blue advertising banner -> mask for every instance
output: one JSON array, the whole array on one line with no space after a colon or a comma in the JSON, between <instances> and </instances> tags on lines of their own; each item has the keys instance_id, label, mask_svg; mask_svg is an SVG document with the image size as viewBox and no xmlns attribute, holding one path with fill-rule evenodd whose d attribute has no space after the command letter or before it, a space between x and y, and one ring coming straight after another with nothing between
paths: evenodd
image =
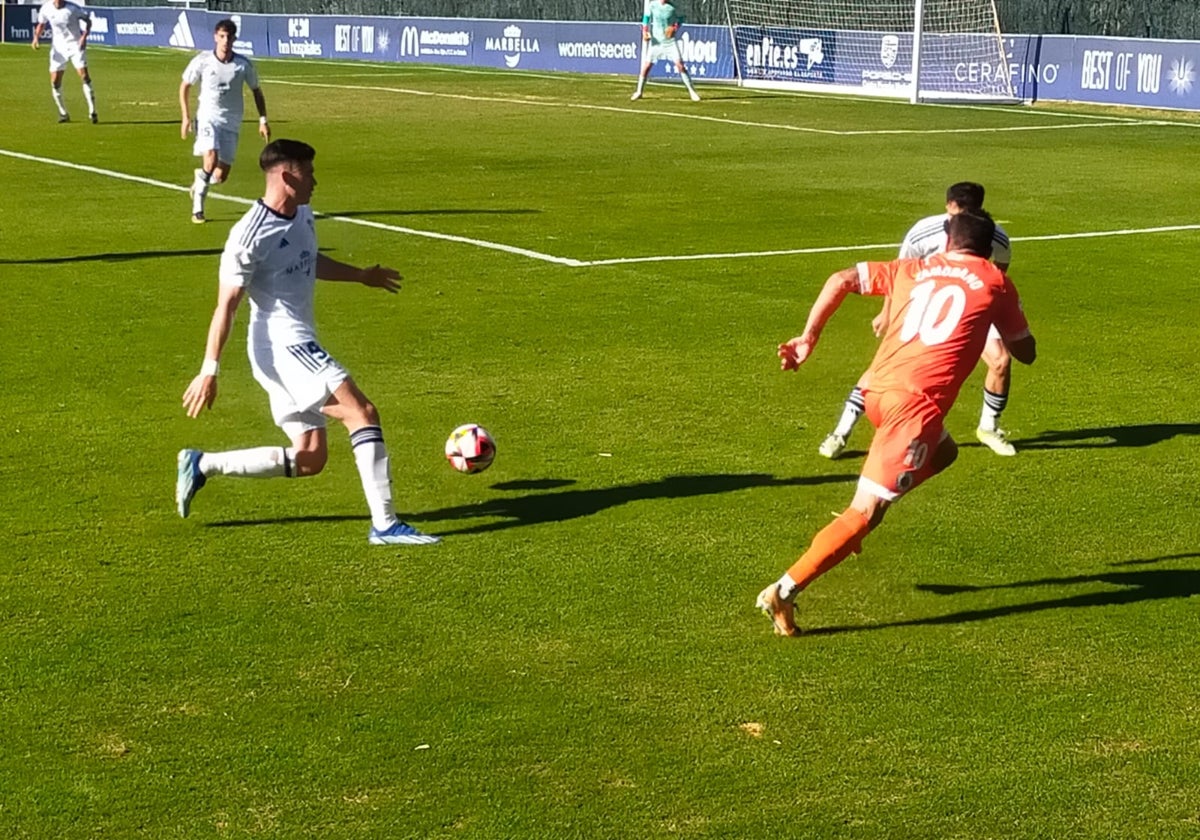
<instances>
[{"instance_id":1,"label":"blue advertising banner","mask_svg":"<svg viewBox=\"0 0 1200 840\"><path fill-rule=\"evenodd\" d=\"M39 6L35 5L8 5L5 10L4 33L5 42L31 43L34 29L36 25Z\"/></svg>"},{"instance_id":2,"label":"blue advertising banner","mask_svg":"<svg viewBox=\"0 0 1200 840\"><path fill-rule=\"evenodd\" d=\"M554 25L550 35L549 50L540 56L545 63L544 69L588 73L615 73L635 75L640 67L641 25L609 23L601 24L563 23Z\"/></svg>"},{"instance_id":3,"label":"blue advertising banner","mask_svg":"<svg viewBox=\"0 0 1200 840\"><path fill-rule=\"evenodd\" d=\"M642 57L638 23L586 23L437 18L233 14L239 30L234 49L249 56L376 60L563 72L636 74ZM922 73L922 86L948 92L985 90L1011 79L1018 97L1027 101L1052 100L1200 111L1200 42L1090 37L1013 35L1003 37L1004 57L962 40L981 36L932 36L925 46L943 59L933 63L933 82ZM694 79L736 80L739 69L747 80L816 83L872 93L893 93L911 83L912 38L910 33L858 32L759 27L683 26L679 39L682 60ZM204 50L212 47L212 28L225 13L155 7L89 8L94 22L89 42L100 45ZM36 23L37 5L7 5L3 37L8 41L29 43ZM652 70L655 75L676 75L674 62L663 60Z\"/></svg>"},{"instance_id":4,"label":"blue advertising banner","mask_svg":"<svg viewBox=\"0 0 1200 840\"><path fill-rule=\"evenodd\" d=\"M742 73L746 78L764 81L835 83L837 72L837 49L835 32L830 31L772 27L736 27L734 33L735 46L741 61Z\"/></svg>"},{"instance_id":5,"label":"blue advertising banner","mask_svg":"<svg viewBox=\"0 0 1200 840\"><path fill-rule=\"evenodd\" d=\"M457 65L472 65L472 50L474 38L472 21L453 19L404 19L399 21L397 61Z\"/></svg>"}]
</instances>

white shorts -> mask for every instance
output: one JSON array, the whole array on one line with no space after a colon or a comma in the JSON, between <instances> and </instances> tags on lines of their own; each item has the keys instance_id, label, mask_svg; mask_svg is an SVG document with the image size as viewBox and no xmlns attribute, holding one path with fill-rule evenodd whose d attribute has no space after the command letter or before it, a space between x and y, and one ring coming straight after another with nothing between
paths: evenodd
<instances>
[{"instance_id":1,"label":"white shorts","mask_svg":"<svg viewBox=\"0 0 1200 840\"><path fill-rule=\"evenodd\" d=\"M320 410L328 401L333 392L350 377L348 372L321 348L316 341L288 346L250 347L248 353L254 377L268 394L274 422L292 438L298 432L324 428L327 420Z\"/></svg>"},{"instance_id":2,"label":"white shorts","mask_svg":"<svg viewBox=\"0 0 1200 840\"><path fill-rule=\"evenodd\" d=\"M218 162L232 164L236 156L239 134L237 130L216 126L209 123L197 122L195 128L195 140L193 150L195 156L202 157L205 153L215 150Z\"/></svg>"},{"instance_id":3,"label":"white shorts","mask_svg":"<svg viewBox=\"0 0 1200 840\"><path fill-rule=\"evenodd\" d=\"M677 40L658 43L643 42L643 63L653 63L659 60L667 60L676 64L683 63Z\"/></svg>"},{"instance_id":4,"label":"white shorts","mask_svg":"<svg viewBox=\"0 0 1200 840\"><path fill-rule=\"evenodd\" d=\"M80 49L75 41L69 44L61 46L52 44L50 51L49 64L50 72L55 73L64 69L69 61L78 70L87 69L86 48Z\"/></svg>"},{"instance_id":5,"label":"white shorts","mask_svg":"<svg viewBox=\"0 0 1200 840\"><path fill-rule=\"evenodd\" d=\"M1001 336L997 329L994 325L991 325L988 332L987 339L988 342L1001 340Z\"/></svg>"}]
</instances>

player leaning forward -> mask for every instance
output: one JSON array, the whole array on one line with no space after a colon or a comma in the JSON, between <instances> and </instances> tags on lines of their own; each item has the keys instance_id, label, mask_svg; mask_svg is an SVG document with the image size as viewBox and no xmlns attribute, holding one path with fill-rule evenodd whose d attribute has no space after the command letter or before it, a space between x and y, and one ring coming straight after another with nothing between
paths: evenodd
<instances>
[{"instance_id":1,"label":"player leaning forward","mask_svg":"<svg viewBox=\"0 0 1200 840\"><path fill-rule=\"evenodd\" d=\"M218 453L184 449L178 454L176 500L180 516L187 517L195 494L213 474L252 477L299 477L319 474L327 462L326 417L340 420L347 428L373 522L367 538L374 545L435 543L439 538L423 534L398 519L393 508L389 463L377 410L342 367L318 343L314 325L313 304L315 280L354 282L395 293L399 288L399 274L378 265L362 270L319 254L309 202L316 183L313 167L314 149L303 142L279 139L265 146L259 161L267 179L264 196L233 226L220 261L218 301L209 329L203 365L182 396L187 415L194 417L216 400L219 360L242 298L250 296L248 352L254 377L268 394L274 420L290 439L291 447L264 447Z\"/></svg>"},{"instance_id":2,"label":"player leaning forward","mask_svg":"<svg viewBox=\"0 0 1200 840\"><path fill-rule=\"evenodd\" d=\"M237 29L233 20L218 21L214 30L214 50L197 54L185 68L178 95L182 114L181 137L185 140L192 127L189 97L191 87L199 83L193 154L201 158L201 167L195 170L190 192L192 200L192 220L196 223L205 223L204 204L209 187L227 180L235 158L244 108L242 86L250 87L259 116L259 133L265 142L270 139L265 100L254 65L250 60L233 52Z\"/></svg>"},{"instance_id":3,"label":"player leaning forward","mask_svg":"<svg viewBox=\"0 0 1200 840\"><path fill-rule=\"evenodd\" d=\"M39 47L41 35L48 27L51 33L51 46L49 68L52 85L52 95L59 113L59 123L69 122L69 115L64 103L61 87L64 68L69 61L75 67L80 77L92 124L98 122L94 93L87 64L86 47L92 19L82 7L66 0L49 0L40 6L31 46L36 51Z\"/></svg>"},{"instance_id":4,"label":"player leaning forward","mask_svg":"<svg viewBox=\"0 0 1200 840\"><path fill-rule=\"evenodd\" d=\"M989 326L995 326L1013 358L1028 365L1036 359L1036 345L1020 306L1018 294L1008 277L990 261L995 225L984 212L954 214L947 222L947 251L927 258L862 263L831 275L810 311L803 333L777 348L783 370L795 370L811 355L825 324L849 293L890 296L892 315L864 384L866 415L876 429L851 505L813 538L811 545L780 579L759 593L757 604L770 616L778 635L796 635L792 600L814 580L860 549L862 540L880 524L889 506L903 494L950 466L957 457L957 446L944 427L944 420L988 339Z\"/></svg>"}]
</instances>

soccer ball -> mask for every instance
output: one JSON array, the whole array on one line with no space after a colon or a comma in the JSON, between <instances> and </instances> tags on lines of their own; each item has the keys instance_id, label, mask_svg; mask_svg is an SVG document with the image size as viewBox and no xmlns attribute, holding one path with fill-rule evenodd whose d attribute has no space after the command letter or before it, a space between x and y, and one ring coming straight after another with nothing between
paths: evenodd
<instances>
[{"instance_id":1,"label":"soccer ball","mask_svg":"<svg viewBox=\"0 0 1200 840\"><path fill-rule=\"evenodd\" d=\"M465 424L454 429L445 443L445 455L450 464L458 471L469 474L483 471L493 462L496 452L494 440L487 430L476 424Z\"/></svg>"}]
</instances>

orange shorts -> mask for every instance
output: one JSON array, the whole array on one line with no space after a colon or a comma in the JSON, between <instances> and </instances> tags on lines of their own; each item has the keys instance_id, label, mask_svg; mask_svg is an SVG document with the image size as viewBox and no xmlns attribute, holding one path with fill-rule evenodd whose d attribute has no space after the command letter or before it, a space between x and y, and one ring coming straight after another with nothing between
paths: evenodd
<instances>
[{"instance_id":1,"label":"orange shorts","mask_svg":"<svg viewBox=\"0 0 1200 840\"><path fill-rule=\"evenodd\" d=\"M865 414L876 429L861 475L872 491L890 501L915 487L934 474L932 467L933 455L946 434L941 410L930 397L904 391L891 390L882 392L866 392L865 397Z\"/></svg>"}]
</instances>

